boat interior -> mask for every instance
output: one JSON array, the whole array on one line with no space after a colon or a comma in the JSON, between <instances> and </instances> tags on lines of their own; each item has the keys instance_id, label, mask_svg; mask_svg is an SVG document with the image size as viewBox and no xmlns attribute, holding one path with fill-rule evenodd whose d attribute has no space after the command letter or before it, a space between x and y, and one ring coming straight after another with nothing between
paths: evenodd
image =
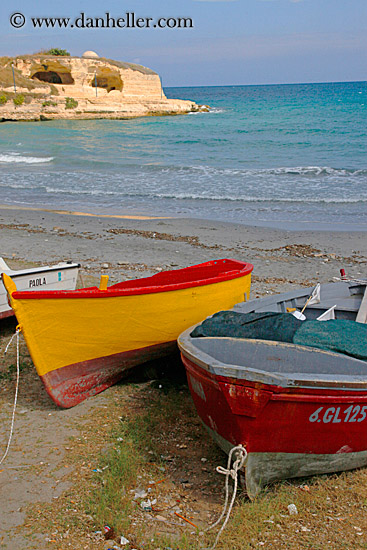
<instances>
[{"instance_id":1,"label":"boat interior","mask_svg":"<svg viewBox=\"0 0 367 550\"><path fill-rule=\"evenodd\" d=\"M334 307L335 319L356 320L357 316L366 287L366 282L340 282L321 285L320 298L320 302L308 305L303 312L308 320L315 320L328 310ZM278 295L273 295L269 297L245 303L241 303L234 306L233 310L241 313L264 312L270 312L285 313L292 309L302 310L311 294L314 288L305 288Z\"/></svg>"},{"instance_id":2,"label":"boat interior","mask_svg":"<svg viewBox=\"0 0 367 550\"><path fill-rule=\"evenodd\" d=\"M222 376L240 380L259 382L284 386L329 387L358 389L367 387L367 362L362 359L329 350L310 348L292 343L257 339L225 337L202 337L190 338L192 328L183 334L179 341L180 347L192 357L194 361L217 376ZM308 320L314 321L327 310L335 306L335 318L348 321L355 321L361 306L366 287L363 283L341 282L321 285L320 302L307 307L304 311ZM266 312L285 313L290 308L302 309L314 289L306 288L275 296L271 296L236 305L232 311L240 313L261 313ZM364 330L365 325L356 322L356 329Z\"/></svg>"}]
</instances>

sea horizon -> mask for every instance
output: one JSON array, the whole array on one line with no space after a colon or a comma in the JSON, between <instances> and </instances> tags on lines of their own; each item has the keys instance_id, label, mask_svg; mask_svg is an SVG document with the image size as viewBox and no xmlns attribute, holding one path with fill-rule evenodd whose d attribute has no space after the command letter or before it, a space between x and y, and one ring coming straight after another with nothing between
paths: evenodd
<instances>
[{"instance_id":1,"label":"sea horizon","mask_svg":"<svg viewBox=\"0 0 367 550\"><path fill-rule=\"evenodd\" d=\"M254 86L258 87L267 86L283 86L306 85L329 84L339 84L362 83L366 83L367 79L365 80L331 80L312 82L301 82L279 83L273 83L251 84L221 84L199 85L163 85L163 89L178 88L199 88L238 87L249 87Z\"/></svg>"}]
</instances>

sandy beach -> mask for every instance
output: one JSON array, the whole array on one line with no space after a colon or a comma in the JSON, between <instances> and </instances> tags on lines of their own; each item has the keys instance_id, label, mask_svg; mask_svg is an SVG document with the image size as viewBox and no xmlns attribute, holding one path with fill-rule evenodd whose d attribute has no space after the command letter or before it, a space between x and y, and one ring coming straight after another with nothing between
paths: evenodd
<instances>
[{"instance_id":1,"label":"sandy beach","mask_svg":"<svg viewBox=\"0 0 367 550\"><path fill-rule=\"evenodd\" d=\"M192 219L168 218L111 217L1 206L0 211L0 253L13 268L51 263L63 260L78 261L81 265L79 286L95 284L101 273L109 274L111 283L125 279L146 276L165 269L175 269L213 259L226 257L249 261L254 265L252 291L252 298L305 285L336 280L340 276L339 269L344 268L349 277L366 277L367 247L366 234L357 232L284 231L243 225ZM17 410L13 445L0 473L0 502L7 502L6 507L2 506L0 548L25 548L42 547L51 535L38 531L27 515L27 506L33 502L46 503L55 502L71 484L73 465L65 463L71 437L77 435L108 407L117 414L115 403L134 398L134 389L124 386L116 386L68 411L58 410L47 396L34 370L28 369L21 380L19 405ZM13 384L4 379L1 388L0 440L2 449L7 440L13 397ZM0 328L0 344L2 351L14 330L15 323L7 321ZM198 463L205 447L209 457L214 445L205 440L198 452ZM20 355L26 363L32 366L23 341ZM208 505L209 511L217 510L218 498ZM103 543L99 547L96 542L93 548L104 548ZM2 362L1 370L9 364ZM176 476L184 476L181 470ZM12 497L8 498L10 488Z\"/></svg>"},{"instance_id":2,"label":"sandy beach","mask_svg":"<svg viewBox=\"0 0 367 550\"><path fill-rule=\"evenodd\" d=\"M365 273L367 257L366 232L291 231L204 220L175 218L150 218L89 215L85 213L71 213L0 206L0 253L15 269L25 261L39 265L65 260L80 262L82 277L94 276L99 277L102 272L110 275L110 282L147 275L166 269L176 269L213 259L229 257L247 261L254 265L252 297L270 292L285 290L289 287L331 281L340 276L339 269L344 268L349 277L358 277Z\"/></svg>"}]
</instances>

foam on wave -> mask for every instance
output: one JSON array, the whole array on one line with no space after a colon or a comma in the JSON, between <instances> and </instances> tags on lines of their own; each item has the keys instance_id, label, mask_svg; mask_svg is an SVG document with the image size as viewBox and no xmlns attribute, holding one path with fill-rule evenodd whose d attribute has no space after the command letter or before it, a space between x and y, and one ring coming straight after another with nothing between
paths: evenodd
<instances>
[{"instance_id":1,"label":"foam on wave","mask_svg":"<svg viewBox=\"0 0 367 550\"><path fill-rule=\"evenodd\" d=\"M7 153L3 154L0 154L0 162L5 163L15 163L36 164L47 163L52 161L55 157L39 157L23 156L17 153Z\"/></svg>"}]
</instances>

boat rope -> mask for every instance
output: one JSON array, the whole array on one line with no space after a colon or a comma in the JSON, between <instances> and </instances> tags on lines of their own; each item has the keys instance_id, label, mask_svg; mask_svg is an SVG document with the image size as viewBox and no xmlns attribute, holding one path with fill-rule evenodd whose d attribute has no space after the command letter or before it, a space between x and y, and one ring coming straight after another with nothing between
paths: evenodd
<instances>
[{"instance_id":1,"label":"boat rope","mask_svg":"<svg viewBox=\"0 0 367 550\"><path fill-rule=\"evenodd\" d=\"M3 355L5 356L15 336L17 340L17 364L16 362L17 370L17 375L15 395L13 409L11 424L10 432L6 449L4 454L0 461L0 465L2 464L6 457L8 453L10 446L13 434L16 407L18 394L20 369L19 364L19 334L21 330L20 325L16 326L16 331L11 338L6 347Z\"/></svg>"},{"instance_id":2,"label":"boat rope","mask_svg":"<svg viewBox=\"0 0 367 550\"><path fill-rule=\"evenodd\" d=\"M224 529L229 519L236 496L238 485L238 473L243 467L247 458L247 451L241 444L231 449L228 456L227 469L220 466L216 467L217 472L226 476L225 483L225 500L222 513L216 522L211 525L202 532L206 532L217 526L222 520L225 515L225 518L223 524L218 532L214 543L210 550L214 550ZM230 477L233 479L234 483L231 501L229 503L229 481ZM231 469L232 458L234 454L236 456Z\"/></svg>"}]
</instances>

